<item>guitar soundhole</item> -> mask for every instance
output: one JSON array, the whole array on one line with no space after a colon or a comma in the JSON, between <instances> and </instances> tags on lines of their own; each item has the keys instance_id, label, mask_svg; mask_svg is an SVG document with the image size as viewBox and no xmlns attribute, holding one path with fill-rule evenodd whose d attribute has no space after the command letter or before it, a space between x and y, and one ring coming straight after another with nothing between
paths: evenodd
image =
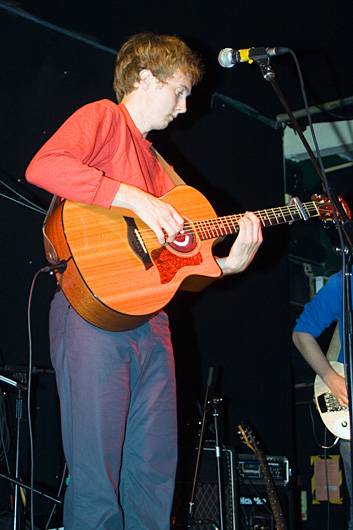
<instances>
[{"instance_id":1,"label":"guitar soundhole","mask_svg":"<svg viewBox=\"0 0 353 530\"><path fill-rule=\"evenodd\" d=\"M168 243L166 246L170 248L179 253L189 253L195 249L197 245L197 240L195 234L191 228L181 230L172 243Z\"/></svg>"},{"instance_id":2,"label":"guitar soundhole","mask_svg":"<svg viewBox=\"0 0 353 530\"><path fill-rule=\"evenodd\" d=\"M172 243L168 243L161 247L152 250L151 255L153 261L159 271L161 284L169 283L175 276L179 270L185 267L194 267L200 265L203 261L202 255L198 248L198 241L196 235L190 226L186 227L176 237Z\"/></svg>"}]
</instances>

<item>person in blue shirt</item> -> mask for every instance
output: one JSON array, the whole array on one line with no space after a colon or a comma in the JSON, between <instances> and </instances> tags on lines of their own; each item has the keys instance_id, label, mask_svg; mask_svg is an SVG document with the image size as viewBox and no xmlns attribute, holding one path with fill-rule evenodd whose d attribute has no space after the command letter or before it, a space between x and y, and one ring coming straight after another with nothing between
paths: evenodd
<instances>
[{"instance_id":1,"label":"person in blue shirt","mask_svg":"<svg viewBox=\"0 0 353 530\"><path fill-rule=\"evenodd\" d=\"M342 332L343 317L342 296L342 272L338 272L330 277L328 281L318 292L311 301L306 304L294 327L292 338L295 345L305 360L321 378L335 396L341 405L348 406L348 394L345 379L332 368L317 339L322 333L327 328L334 322L338 322L340 342L340 348L337 361L344 363ZM340 451L344 467L346 483L350 498L350 521L347 530L353 530L352 474L350 451L350 441L340 439Z\"/></svg>"}]
</instances>

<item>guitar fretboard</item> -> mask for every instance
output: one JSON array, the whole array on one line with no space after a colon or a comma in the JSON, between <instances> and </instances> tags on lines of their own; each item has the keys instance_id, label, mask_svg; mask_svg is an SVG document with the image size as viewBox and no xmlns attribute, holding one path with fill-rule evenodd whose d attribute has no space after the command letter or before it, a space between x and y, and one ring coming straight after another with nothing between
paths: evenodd
<instances>
[{"instance_id":1,"label":"guitar fretboard","mask_svg":"<svg viewBox=\"0 0 353 530\"><path fill-rule=\"evenodd\" d=\"M194 228L201 240L205 240L224 236L236 233L239 228L239 221L243 215L237 214L192 222L192 227ZM266 227L289 223L303 219L303 216L298 206L294 204L292 205L279 207L255 211L255 215L259 218L263 226ZM316 203L313 201L302 204L303 209L308 218L319 217L320 214Z\"/></svg>"},{"instance_id":2,"label":"guitar fretboard","mask_svg":"<svg viewBox=\"0 0 353 530\"><path fill-rule=\"evenodd\" d=\"M267 460L263 452L256 448L256 454L261 466L263 473L266 487L276 524L276 530L287 530L286 522L284 518L276 491L274 485L273 481L268 465Z\"/></svg>"}]
</instances>

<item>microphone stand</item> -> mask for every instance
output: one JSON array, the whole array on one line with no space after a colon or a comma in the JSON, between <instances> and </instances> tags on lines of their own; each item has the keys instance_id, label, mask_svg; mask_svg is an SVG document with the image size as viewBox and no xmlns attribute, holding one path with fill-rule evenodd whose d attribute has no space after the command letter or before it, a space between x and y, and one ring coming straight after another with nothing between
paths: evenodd
<instances>
[{"instance_id":1,"label":"microphone stand","mask_svg":"<svg viewBox=\"0 0 353 530\"><path fill-rule=\"evenodd\" d=\"M0 382L16 389L17 394L16 397L16 440L15 463L15 479L10 481L14 484L14 493L13 516L13 530L18 530L22 526L19 514L19 485L20 481L19 470L20 442L21 425L23 418L22 414L23 408L23 394L27 391L27 387L24 384L1 375L0 376ZM4 478L10 479L8 477L1 475Z\"/></svg>"},{"instance_id":2,"label":"microphone stand","mask_svg":"<svg viewBox=\"0 0 353 530\"><path fill-rule=\"evenodd\" d=\"M258 65L265 80L271 83L272 87L289 117L292 125L302 142L315 169L321 180L324 192L326 193L333 207L333 215L339 236L341 248L339 249L342 259L343 305L342 303L343 319L343 347L347 387L349 399L350 438L353 442L353 430L352 426L353 410L353 398L352 391L353 371L352 348L352 304L351 289L353 241L353 233L352 224L334 192L329 186L324 169L319 164L297 121L276 81L274 71L271 67L269 57L256 60ZM351 461L351 467L353 464L353 443L351 443L350 453Z\"/></svg>"},{"instance_id":3,"label":"microphone stand","mask_svg":"<svg viewBox=\"0 0 353 530\"><path fill-rule=\"evenodd\" d=\"M222 489L222 482L221 459L222 456L219 435L218 421L219 413L219 406L222 402L222 398L218 398L214 397L210 402L212 406L213 410L212 414L214 419L215 441L215 451L217 470L217 478L218 498L220 521L220 530L224 530L224 518L223 511L224 507Z\"/></svg>"},{"instance_id":4,"label":"microphone stand","mask_svg":"<svg viewBox=\"0 0 353 530\"><path fill-rule=\"evenodd\" d=\"M15 478L10 477L10 476L0 473L0 477L11 482L14 486L13 522L13 530L20 530L23 526L23 522L21 521L19 507L19 492L20 488L24 488L49 499L61 505L61 500L46 494L27 485L20 480L19 465L20 454L21 424L23 420L23 403L24 395L27 391L27 386L24 384L0 374L0 384L4 384L16 390L17 393L16 398L16 441L15 464Z\"/></svg>"},{"instance_id":5,"label":"microphone stand","mask_svg":"<svg viewBox=\"0 0 353 530\"><path fill-rule=\"evenodd\" d=\"M302 142L315 169L321 180L324 191L330 200L333 207L333 214L336 225L340 234L344 233L347 244L351 252L353 248L353 232L351 223L344 209L337 198L334 192L330 188L324 171L320 166L307 140L306 139L298 122L285 99L283 94L276 81L274 72L271 66L268 58L255 61L259 66L265 80L271 83L272 87L289 117L292 125ZM343 223L339 223L339 218L343 219Z\"/></svg>"},{"instance_id":6,"label":"microphone stand","mask_svg":"<svg viewBox=\"0 0 353 530\"><path fill-rule=\"evenodd\" d=\"M215 530L224 530L223 502L222 489L221 458L221 449L219 439L218 419L219 415L218 407L222 400L221 398L211 398L213 386L214 372L214 367L209 367L207 386L204 399L203 413L195 466L192 487L189 504L188 522L187 527L190 528L195 525L212 524ZM208 411L211 403L213 407L213 413L215 433L215 452L217 467L218 504L219 506L220 528L217 527L213 521L195 520L194 518L196 489L199 472L201 456L203 445L204 435Z\"/></svg>"}]
</instances>

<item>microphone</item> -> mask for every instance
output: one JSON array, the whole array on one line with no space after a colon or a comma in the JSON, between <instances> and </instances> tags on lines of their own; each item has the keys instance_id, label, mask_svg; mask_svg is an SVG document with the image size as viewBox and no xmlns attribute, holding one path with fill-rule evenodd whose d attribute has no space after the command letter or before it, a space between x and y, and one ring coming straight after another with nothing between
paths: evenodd
<instances>
[{"instance_id":1,"label":"microphone","mask_svg":"<svg viewBox=\"0 0 353 530\"><path fill-rule=\"evenodd\" d=\"M243 62L247 62L250 64L255 61L266 60L273 56L282 55L289 52L289 48L285 47L251 47L253 48L242 49L236 50L232 48L225 48L220 51L218 55L218 61L221 66L225 68L232 68L235 64Z\"/></svg>"}]
</instances>

